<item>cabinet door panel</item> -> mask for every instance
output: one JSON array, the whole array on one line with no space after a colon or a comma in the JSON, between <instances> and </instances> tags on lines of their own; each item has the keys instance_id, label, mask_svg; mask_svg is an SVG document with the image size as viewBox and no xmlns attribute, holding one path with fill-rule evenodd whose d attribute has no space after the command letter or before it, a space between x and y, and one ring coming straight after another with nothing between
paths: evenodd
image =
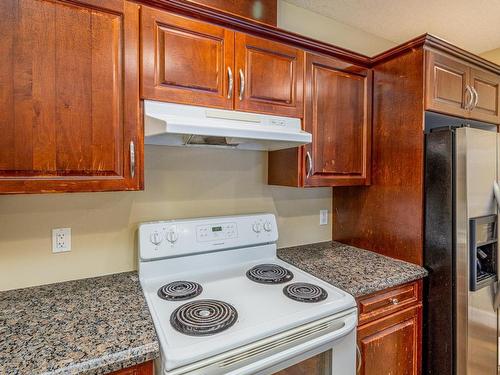
<instances>
[{"instance_id":1,"label":"cabinet door panel","mask_svg":"<svg viewBox=\"0 0 500 375\"><path fill-rule=\"evenodd\" d=\"M303 111L303 60L304 52L300 49L240 33L236 33L236 51L237 87L235 95L235 108L238 110L268 113L287 116L302 117ZM240 70L243 74L243 83L239 74ZM241 99L239 99L242 90Z\"/></svg>"},{"instance_id":2,"label":"cabinet door panel","mask_svg":"<svg viewBox=\"0 0 500 375\"><path fill-rule=\"evenodd\" d=\"M149 99L232 109L232 91L229 95L228 67L234 71L234 32L218 26L186 18L150 8L144 7L142 15L142 98Z\"/></svg>"},{"instance_id":3,"label":"cabinet door panel","mask_svg":"<svg viewBox=\"0 0 500 375\"><path fill-rule=\"evenodd\" d=\"M312 144L305 147L310 156L305 155L306 174L311 169L310 177L306 177L306 185L317 186L334 186L363 184L367 183L369 176L370 162L371 116L371 75L368 69L357 67L331 58L307 53L306 62L306 98L305 129L313 134Z\"/></svg>"},{"instance_id":4,"label":"cabinet door panel","mask_svg":"<svg viewBox=\"0 0 500 375\"><path fill-rule=\"evenodd\" d=\"M463 117L468 117L468 112L465 108L465 104L470 100L470 96L466 92L466 87L469 78L469 67L465 64L455 60L427 50L426 55L426 93L425 97L426 105L426 110L430 110L452 115Z\"/></svg>"},{"instance_id":5,"label":"cabinet door panel","mask_svg":"<svg viewBox=\"0 0 500 375\"><path fill-rule=\"evenodd\" d=\"M422 307L421 304L401 311L358 328L358 344L361 354L361 363L359 375L419 375L421 372L421 321Z\"/></svg>"},{"instance_id":6,"label":"cabinet door panel","mask_svg":"<svg viewBox=\"0 0 500 375\"><path fill-rule=\"evenodd\" d=\"M110 1L105 8L94 8L94 1L67 2L43 0L8 1L0 4L0 16L8 21L0 26L4 38L0 45L1 58L0 71L0 107L3 114L0 120L0 131L7 136L0 142L0 192L91 191L139 189L142 183L142 172L139 164L133 177L130 172L129 144L132 140L136 147L136 161L140 163L142 153L139 111L138 80L138 6L122 1Z\"/></svg>"},{"instance_id":7,"label":"cabinet door panel","mask_svg":"<svg viewBox=\"0 0 500 375\"><path fill-rule=\"evenodd\" d=\"M500 123L499 100L500 100L499 95L500 77L498 75L477 69L471 68L471 86L474 87L477 92L477 104L471 112L471 118L482 121L485 121L495 123Z\"/></svg>"}]
</instances>

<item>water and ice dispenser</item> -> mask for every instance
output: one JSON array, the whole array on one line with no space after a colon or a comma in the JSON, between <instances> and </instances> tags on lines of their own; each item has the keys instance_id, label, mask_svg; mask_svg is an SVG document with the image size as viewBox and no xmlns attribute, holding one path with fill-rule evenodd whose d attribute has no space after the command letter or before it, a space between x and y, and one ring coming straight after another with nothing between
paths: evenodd
<instances>
[{"instance_id":1,"label":"water and ice dispenser","mask_svg":"<svg viewBox=\"0 0 500 375\"><path fill-rule=\"evenodd\" d=\"M498 229L497 214L474 218L470 219L470 290L475 291L492 284L497 280L497 246L498 248L497 231Z\"/></svg>"}]
</instances>

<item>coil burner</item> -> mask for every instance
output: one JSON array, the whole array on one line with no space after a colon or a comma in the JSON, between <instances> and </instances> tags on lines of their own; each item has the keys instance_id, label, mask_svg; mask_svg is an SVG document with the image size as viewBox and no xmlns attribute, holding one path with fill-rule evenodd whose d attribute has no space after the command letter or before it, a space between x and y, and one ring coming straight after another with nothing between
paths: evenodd
<instances>
[{"instance_id":1,"label":"coil burner","mask_svg":"<svg viewBox=\"0 0 500 375\"><path fill-rule=\"evenodd\" d=\"M256 282L264 284L278 284L285 283L293 279L293 273L285 268L278 265L272 264L261 264L255 266L249 270L248 270L246 274L249 279Z\"/></svg>"},{"instance_id":2,"label":"coil burner","mask_svg":"<svg viewBox=\"0 0 500 375\"><path fill-rule=\"evenodd\" d=\"M184 334L191 336L203 336L215 334L225 330L232 326L236 322L238 315L234 307L229 304L221 301L205 299L207 300L199 300L186 303L177 308L171 315L170 322L174 329Z\"/></svg>"},{"instance_id":3,"label":"coil burner","mask_svg":"<svg viewBox=\"0 0 500 375\"><path fill-rule=\"evenodd\" d=\"M201 294L203 290L202 286L196 282L184 281L175 281L161 287L158 291L158 296L165 300L172 301L176 301L187 300L195 297Z\"/></svg>"},{"instance_id":4,"label":"coil burner","mask_svg":"<svg viewBox=\"0 0 500 375\"><path fill-rule=\"evenodd\" d=\"M283 288L283 293L288 297L294 300L302 302L318 302L324 300L328 297L328 293L322 288L316 285L308 283L293 283L288 285Z\"/></svg>"}]
</instances>

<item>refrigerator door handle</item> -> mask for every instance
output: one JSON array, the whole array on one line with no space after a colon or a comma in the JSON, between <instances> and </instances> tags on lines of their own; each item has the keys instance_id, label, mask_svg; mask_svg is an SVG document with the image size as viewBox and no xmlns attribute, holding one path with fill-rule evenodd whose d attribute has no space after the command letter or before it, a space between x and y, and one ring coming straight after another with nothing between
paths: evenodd
<instances>
[{"instance_id":1,"label":"refrigerator door handle","mask_svg":"<svg viewBox=\"0 0 500 375\"><path fill-rule=\"evenodd\" d=\"M497 204L500 210L500 187L497 181L494 181L493 186L494 194Z\"/></svg>"},{"instance_id":2,"label":"refrigerator door handle","mask_svg":"<svg viewBox=\"0 0 500 375\"><path fill-rule=\"evenodd\" d=\"M494 293L493 306L495 310L498 310L500 306L500 283L497 281L494 285ZM493 188L495 199L497 203L499 209L500 211L500 187L497 181L495 180L493 184Z\"/></svg>"}]
</instances>

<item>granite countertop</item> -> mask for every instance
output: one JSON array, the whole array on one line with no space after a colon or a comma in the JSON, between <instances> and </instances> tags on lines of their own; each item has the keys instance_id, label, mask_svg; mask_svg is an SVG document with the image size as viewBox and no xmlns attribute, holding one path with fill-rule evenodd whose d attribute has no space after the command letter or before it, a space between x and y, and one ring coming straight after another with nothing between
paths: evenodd
<instances>
[{"instance_id":1,"label":"granite countertop","mask_svg":"<svg viewBox=\"0 0 500 375\"><path fill-rule=\"evenodd\" d=\"M349 293L355 297L359 297L425 277L428 273L423 267L384 256L376 253L333 241L325 242L279 249L278 254L279 258Z\"/></svg>"},{"instance_id":2,"label":"granite countertop","mask_svg":"<svg viewBox=\"0 0 500 375\"><path fill-rule=\"evenodd\" d=\"M159 346L151 317L139 283L137 272L123 273L29 288L0 292L0 374L101 374L142 363L159 357Z\"/></svg>"}]
</instances>

